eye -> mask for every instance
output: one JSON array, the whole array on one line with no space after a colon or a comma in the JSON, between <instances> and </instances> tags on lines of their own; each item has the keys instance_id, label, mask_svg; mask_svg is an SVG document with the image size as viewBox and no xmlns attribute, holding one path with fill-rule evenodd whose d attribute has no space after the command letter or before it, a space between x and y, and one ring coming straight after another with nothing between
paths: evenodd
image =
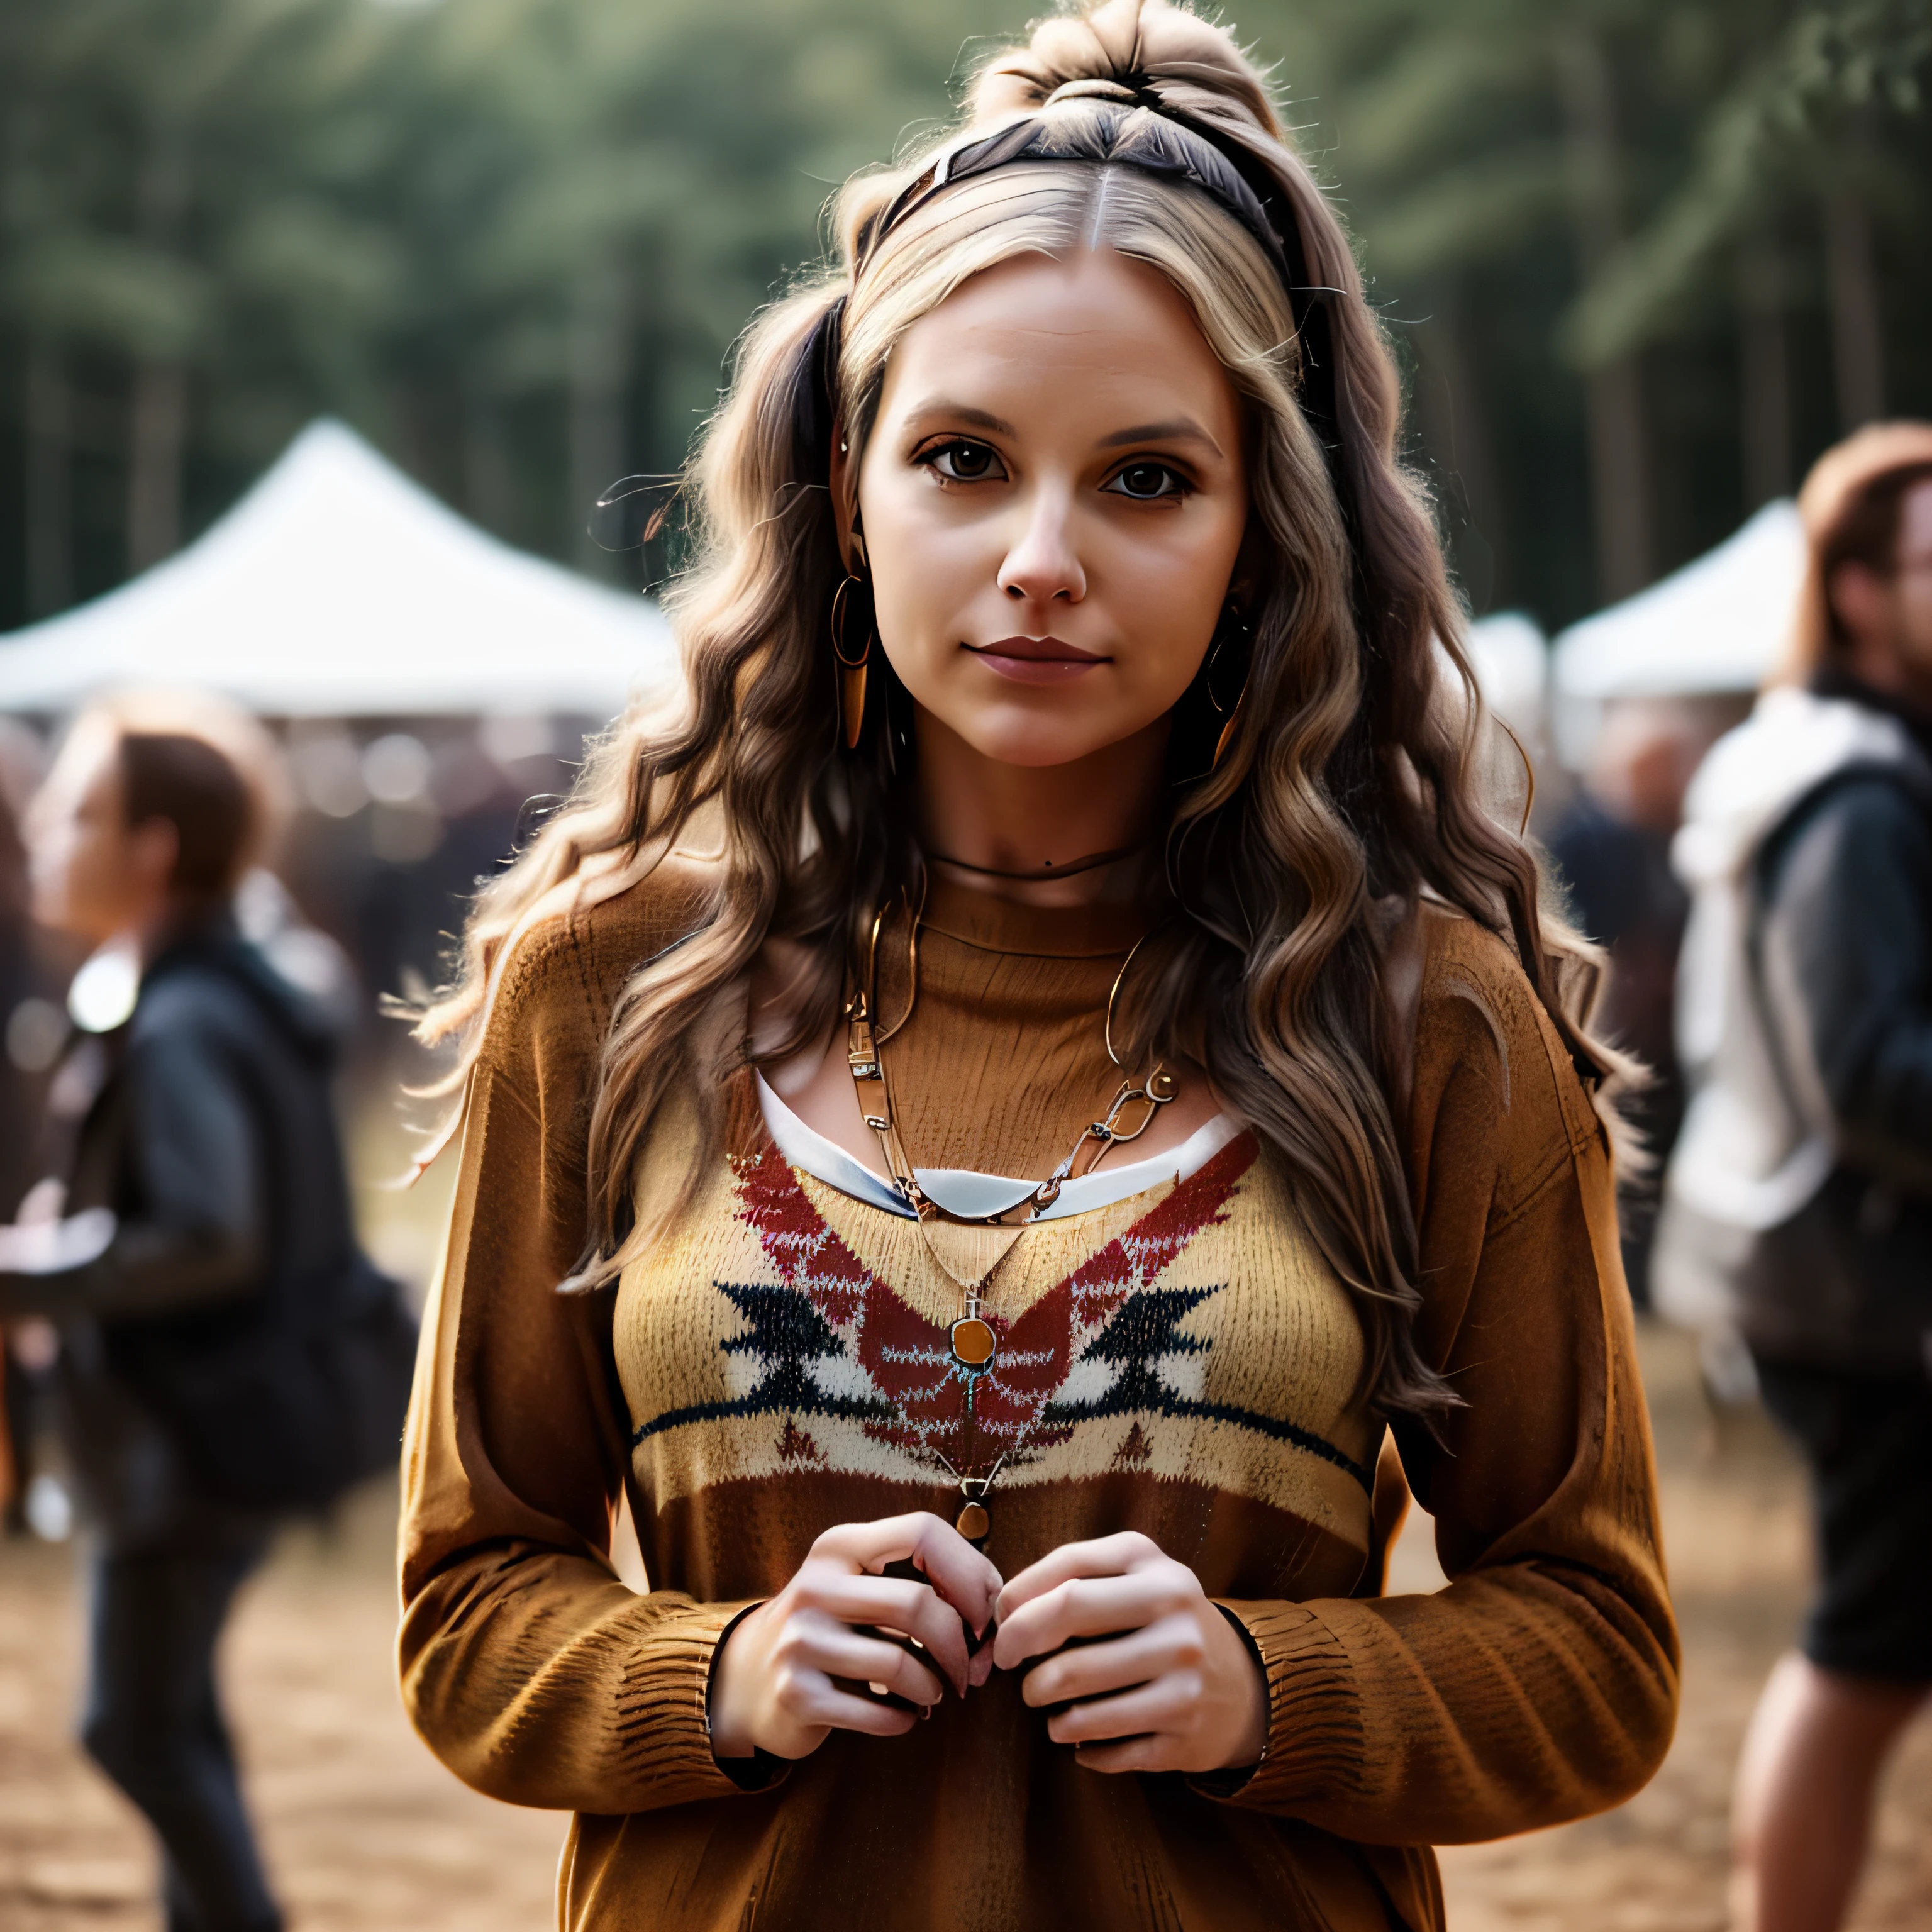
<instances>
[{"instance_id":1,"label":"eye","mask_svg":"<svg viewBox=\"0 0 1932 1932\"><path fill-rule=\"evenodd\" d=\"M953 482L971 482L1004 478L1006 472L997 452L985 444L964 439L957 439L929 447L916 460L934 470L944 480Z\"/></svg>"},{"instance_id":2,"label":"eye","mask_svg":"<svg viewBox=\"0 0 1932 1932\"><path fill-rule=\"evenodd\" d=\"M1107 492L1124 496L1136 501L1151 501L1168 497L1178 497L1190 494L1192 487L1186 478L1168 464L1138 460L1127 465L1103 487Z\"/></svg>"}]
</instances>

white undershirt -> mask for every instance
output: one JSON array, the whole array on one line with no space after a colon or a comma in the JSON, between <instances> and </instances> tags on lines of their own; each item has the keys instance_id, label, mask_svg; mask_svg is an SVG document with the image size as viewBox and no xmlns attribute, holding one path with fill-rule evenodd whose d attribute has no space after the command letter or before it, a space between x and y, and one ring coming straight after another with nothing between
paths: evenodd
<instances>
[{"instance_id":1,"label":"white undershirt","mask_svg":"<svg viewBox=\"0 0 1932 1932\"><path fill-rule=\"evenodd\" d=\"M1234 1138L1240 1130L1226 1114L1217 1114L1178 1146L1116 1168L1106 1168L1064 1182L1053 1204L1032 1219L1044 1221L1090 1212L1132 1196L1166 1180L1186 1181ZM890 1180L824 1136L797 1116L759 1073L756 1079L762 1115L775 1145L786 1163L859 1201L906 1218L916 1218L915 1211ZM964 1170L914 1168L915 1176L936 1199L973 1205L974 1194L981 1194L990 1220L1001 1202L1024 1198L1037 1184Z\"/></svg>"}]
</instances>

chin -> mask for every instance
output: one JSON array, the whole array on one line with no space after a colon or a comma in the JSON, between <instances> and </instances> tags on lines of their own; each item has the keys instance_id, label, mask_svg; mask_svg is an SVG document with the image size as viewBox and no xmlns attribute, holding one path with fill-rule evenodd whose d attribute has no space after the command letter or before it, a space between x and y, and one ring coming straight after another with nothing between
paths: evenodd
<instances>
[{"instance_id":1,"label":"chin","mask_svg":"<svg viewBox=\"0 0 1932 1932\"><path fill-rule=\"evenodd\" d=\"M944 721L983 757L998 763L1027 768L1048 768L1076 763L1133 735L1142 727L1130 723L1116 729L1093 718L1005 713L994 716Z\"/></svg>"}]
</instances>

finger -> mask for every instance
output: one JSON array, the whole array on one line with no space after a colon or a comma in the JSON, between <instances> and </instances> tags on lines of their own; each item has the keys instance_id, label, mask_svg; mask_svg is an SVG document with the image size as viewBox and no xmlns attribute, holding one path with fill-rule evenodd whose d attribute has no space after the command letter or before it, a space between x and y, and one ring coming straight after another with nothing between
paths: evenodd
<instances>
[{"instance_id":1,"label":"finger","mask_svg":"<svg viewBox=\"0 0 1932 1932\"><path fill-rule=\"evenodd\" d=\"M944 1697L944 1683L940 1675L897 1643L863 1634L826 1618L821 1627L806 1627L781 1652L781 1662L799 1669L814 1671L830 1677L883 1685L887 1691L922 1706L936 1704Z\"/></svg>"},{"instance_id":2,"label":"finger","mask_svg":"<svg viewBox=\"0 0 1932 1932\"><path fill-rule=\"evenodd\" d=\"M1073 1639L1121 1634L1146 1625L1179 1608L1180 1592L1161 1570L1131 1574L1076 1578L1025 1604L1010 1618L1002 1614L995 1643L996 1662L1003 1669L1013 1669L1028 1658L1055 1651Z\"/></svg>"},{"instance_id":3,"label":"finger","mask_svg":"<svg viewBox=\"0 0 1932 1932\"><path fill-rule=\"evenodd\" d=\"M994 1649L992 1643L986 1643L971 1653L968 1665L968 1679L970 1687L976 1688L982 1687L989 1681L995 1666Z\"/></svg>"},{"instance_id":4,"label":"finger","mask_svg":"<svg viewBox=\"0 0 1932 1932\"><path fill-rule=\"evenodd\" d=\"M872 1522L839 1526L821 1535L813 1545L814 1554L833 1558L852 1569L877 1574L892 1563L908 1560L916 1564L938 1593L978 1631L988 1622L1003 1580L998 1569L951 1525L932 1512L914 1512Z\"/></svg>"},{"instance_id":5,"label":"finger","mask_svg":"<svg viewBox=\"0 0 1932 1932\"><path fill-rule=\"evenodd\" d=\"M1104 1744L1082 1745L1076 1750L1075 1762L1082 1768L1105 1773L1137 1772L1165 1772L1184 1769L1177 1740L1168 1736L1154 1734Z\"/></svg>"},{"instance_id":6,"label":"finger","mask_svg":"<svg viewBox=\"0 0 1932 1932\"><path fill-rule=\"evenodd\" d=\"M967 1685L968 1658L964 1629L958 1611L942 1601L928 1585L809 1566L796 1579L796 1600L802 1608L820 1612L843 1623L884 1628L915 1638L931 1655L934 1664L962 1694Z\"/></svg>"},{"instance_id":7,"label":"finger","mask_svg":"<svg viewBox=\"0 0 1932 1932\"><path fill-rule=\"evenodd\" d=\"M1200 1670L1204 1660L1199 1630L1190 1618L1170 1616L1123 1636L1057 1652L1026 1676L1022 1688L1024 1702L1035 1708L1078 1700L1095 1697L1148 1682L1171 1670Z\"/></svg>"},{"instance_id":8,"label":"finger","mask_svg":"<svg viewBox=\"0 0 1932 1932\"><path fill-rule=\"evenodd\" d=\"M885 1564L912 1558L920 1547L925 1532L931 1527L950 1527L930 1511L916 1511L868 1522L842 1523L823 1532L812 1545L812 1555L833 1557L856 1570L882 1568Z\"/></svg>"},{"instance_id":9,"label":"finger","mask_svg":"<svg viewBox=\"0 0 1932 1932\"><path fill-rule=\"evenodd\" d=\"M1202 1685L1197 1673L1174 1672L1114 1696L1076 1703L1048 1719L1048 1735L1056 1743L1078 1744L1180 1730L1199 1700Z\"/></svg>"},{"instance_id":10,"label":"finger","mask_svg":"<svg viewBox=\"0 0 1932 1932\"><path fill-rule=\"evenodd\" d=\"M914 1558L935 1592L965 1622L976 1637L991 1623L1004 1579L996 1567L951 1525L934 1516L926 1520L933 1527L926 1532Z\"/></svg>"},{"instance_id":11,"label":"finger","mask_svg":"<svg viewBox=\"0 0 1932 1932\"><path fill-rule=\"evenodd\" d=\"M787 1711L788 1718L803 1729L837 1729L881 1736L902 1736L920 1720L916 1713L872 1697L838 1688L830 1678L820 1678L817 1686L800 1690Z\"/></svg>"},{"instance_id":12,"label":"finger","mask_svg":"<svg viewBox=\"0 0 1932 1932\"><path fill-rule=\"evenodd\" d=\"M1118 1575L1165 1555L1156 1544L1138 1532L1124 1532L1102 1538L1062 1545L1005 1583L998 1594L994 1612L1002 1624L1026 1604L1076 1577Z\"/></svg>"}]
</instances>

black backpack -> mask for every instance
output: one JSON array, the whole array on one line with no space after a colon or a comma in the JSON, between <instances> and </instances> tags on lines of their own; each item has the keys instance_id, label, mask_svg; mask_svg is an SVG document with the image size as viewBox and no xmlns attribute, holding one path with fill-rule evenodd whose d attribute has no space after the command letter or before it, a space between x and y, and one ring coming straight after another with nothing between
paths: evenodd
<instances>
[{"instance_id":1,"label":"black backpack","mask_svg":"<svg viewBox=\"0 0 1932 1932\"><path fill-rule=\"evenodd\" d=\"M335 1040L326 1028L310 1025L290 989L254 946L235 941L197 950L181 963L194 970L211 1011L226 1010L232 1024L220 1028L232 1070L249 1100L278 1186L301 1196L299 1216L284 1214L282 1238L260 1295L180 1317L121 1325L110 1352L175 1443L196 1490L220 1502L272 1510L323 1509L358 1481L395 1466L413 1372L418 1329L398 1283L378 1270L356 1245L329 1088Z\"/></svg>"},{"instance_id":2,"label":"black backpack","mask_svg":"<svg viewBox=\"0 0 1932 1932\"><path fill-rule=\"evenodd\" d=\"M223 1502L275 1510L322 1509L359 1481L395 1464L413 1372L418 1330L398 1284L358 1253L349 1280L308 1283L310 1319L276 1318L277 1308L265 1309L262 1322L223 1345L172 1346L159 1336L147 1338L143 1391L169 1429L199 1489ZM297 1298L278 1298L283 1309Z\"/></svg>"}]
</instances>

